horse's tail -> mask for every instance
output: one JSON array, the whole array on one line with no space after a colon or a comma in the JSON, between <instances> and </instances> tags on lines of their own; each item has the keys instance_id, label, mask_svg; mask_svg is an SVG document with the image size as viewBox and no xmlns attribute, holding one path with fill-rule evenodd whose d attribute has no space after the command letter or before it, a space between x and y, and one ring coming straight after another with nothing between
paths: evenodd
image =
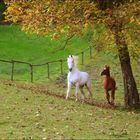
<instances>
[{"instance_id":1,"label":"horse's tail","mask_svg":"<svg viewBox=\"0 0 140 140\"><path fill-rule=\"evenodd\" d=\"M90 78L89 78L86 84L86 86L88 90L90 97L92 97L92 82Z\"/></svg>"},{"instance_id":2,"label":"horse's tail","mask_svg":"<svg viewBox=\"0 0 140 140\"><path fill-rule=\"evenodd\" d=\"M88 83L91 87L92 83L92 82L90 78L89 78L87 82L87 85Z\"/></svg>"},{"instance_id":3,"label":"horse's tail","mask_svg":"<svg viewBox=\"0 0 140 140\"><path fill-rule=\"evenodd\" d=\"M88 78L87 85L91 90L92 87L92 82L90 78Z\"/></svg>"}]
</instances>

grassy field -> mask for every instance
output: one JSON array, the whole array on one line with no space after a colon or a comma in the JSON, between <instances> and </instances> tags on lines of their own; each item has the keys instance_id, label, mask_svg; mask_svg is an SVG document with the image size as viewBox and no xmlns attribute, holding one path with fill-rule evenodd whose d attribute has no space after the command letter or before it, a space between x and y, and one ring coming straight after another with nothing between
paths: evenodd
<instances>
[{"instance_id":1,"label":"grassy field","mask_svg":"<svg viewBox=\"0 0 140 140\"><path fill-rule=\"evenodd\" d=\"M66 57L70 54L74 54L82 51L82 50L87 48L88 46L87 40L78 38L74 38L70 41L65 49L61 50L65 43L65 38L60 39L59 41L53 40L49 38L39 37L35 35L30 35L26 34L23 32L21 32L20 27L14 26L15 25L8 26L2 25L4 26L0 26L0 59L9 60L16 60L28 62L32 64L41 64L50 61L61 59L66 59ZM21 80L28 81L30 79L29 72L30 74L29 66L21 64L15 64L15 80ZM47 78L47 66L41 66L43 67L38 67L34 68L35 74L34 72L35 77L35 81L45 81ZM0 72L0 77L6 79L4 78L9 79L11 71L11 65L0 62L1 67ZM58 71L60 75L60 64L58 63L52 63L54 64L50 64L50 66L51 78L55 77L55 79L58 75ZM64 62L64 71L67 72L66 62L65 64Z\"/></svg>"},{"instance_id":2,"label":"grassy field","mask_svg":"<svg viewBox=\"0 0 140 140\"><path fill-rule=\"evenodd\" d=\"M72 100L67 101L62 98L60 98L53 96L49 96L38 91L24 89L18 86L11 86L0 84L0 88L1 92L0 93L1 102L0 111L0 138L3 139L138 139L140 136L140 119L138 111L126 111L123 109L118 108L114 109L106 109L99 107L94 106L79 102L76 102Z\"/></svg>"},{"instance_id":3,"label":"grassy field","mask_svg":"<svg viewBox=\"0 0 140 140\"><path fill-rule=\"evenodd\" d=\"M118 58L115 54L108 51L102 52L98 52L93 49L93 58L89 60L89 53L85 53L85 65L81 65L81 58L78 67L82 70L87 71L91 76L93 87L93 102L87 102L83 103L79 102L75 102L75 98L74 93L76 89L72 88L70 100L64 100L66 94L67 84L66 82L67 66L66 62L64 65L65 75L60 76L59 69L59 65L55 64L51 67L51 79L47 80L46 67L39 67L35 69L35 81L32 85L30 82L29 69L24 65L16 65L15 73L15 77L16 82L5 81L4 79L10 79L11 65L0 62L0 97L1 101L0 112L0 138L3 139L140 139L140 110L125 110L123 107L123 86L121 70ZM20 31L20 27L13 26L0 26L0 59L11 60L19 60L28 62L35 64L43 63L52 60L56 60L60 58L66 59L68 55L77 53L88 47L88 42L86 34L83 38L73 38L65 49L60 51L55 51L64 43L64 39L57 41L53 41L49 38L38 37L34 35L28 35ZM105 64L109 64L111 68L111 75L116 79L117 85L116 97L115 102L116 104L115 109L106 104L105 95L102 84L103 78L99 75ZM134 72L139 92L140 90L140 85L139 66L134 60L132 63Z\"/></svg>"}]
</instances>

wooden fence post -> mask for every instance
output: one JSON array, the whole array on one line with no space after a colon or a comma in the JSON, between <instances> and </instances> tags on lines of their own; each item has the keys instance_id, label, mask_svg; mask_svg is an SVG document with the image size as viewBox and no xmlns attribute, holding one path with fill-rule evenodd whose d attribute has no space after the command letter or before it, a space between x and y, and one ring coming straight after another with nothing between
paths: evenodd
<instances>
[{"instance_id":1,"label":"wooden fence post","mask_svg":"<svg viewBox=\"0 0 140 140\"><path fill-rule=\"evenodd\" d=\"M90 45L90 60L92 57L92 47Z\"/></svg>"},{"instance_id":2,"label":"wooden fence post","mask_svg":"<svg viewBox=\"0 0 140 140\"><path fill-rule=\"evenodd\" d=\"M48 78L50 78L50 72L49 63L47 63L48 68L47 66L48 72Z\"/></svg>"},{"instance_id":3,"label":"wooden fence post","mask_svg":"<svg viewBox=\"0 0 140 140\"><path fill-rule=\"evenodd\" d=\"M31 81L33 84L33 65L30 64L29 67L30 65L30 69Z\"/></svg>"},{"instance_id":4,"label":"wooden fence post","mask_svg":"<svg viewBox=\"0 0 140 140\"><path fill-rule=\"evenodd\" d=\"M33 67L35 66L39 66L46 65L47 63L47 75L49 80L50 76L50 65L49 64L55 62L59 62L60 61L61 74L65 73L64 72L63 67L63 61L66 61L61 59L56 61L47 62L43 64L33 65L29 63L21 61L12 60L10 61L4 60L0 60L0 61L10 63L12 64L11 77L11 81L15 80L14 79L14 73L15 63L20 63L29 65L30 69L30 77L32 83L34 79L33 80L34 76L33 78L34 74L33 76ZM82 57L82 65L84 65L84 57L85 53L84 55L85 51L83 51L81 52L76 55L79 55L81 53ZM90 58L92 58L92 47L91 46L89 47L90 51Z\"/></svg>"},{"instance_id":5,"label":"wooden fence post","mask_svg":"<svg viewBox=\"0 0 140 140\"><path fill-rule=\"evenodd\" d=\"M84 52L82 50L82 66L84 63Z\"/></svg>"},{"instance_id":6,"label":"wooden fence post","mask_svg":"<svg viewBox=\"0 0 140 140\"><path fill-rule=\"evenodd\" d=\"M12 61L12 66L11 77L11 81L15 80L14 79L14 64L15 64L13 60Z\"/></svg>"},{"instance_id":7,"label":"wooden fence post","mask_svg":"<svg viewBox=\"0 0 140 140\"><path fill-rule=\"evenodd\" d=\"M62 59L60 60L61 66L61 76L63 73L63 60Z\"/></svg>"}]
</instances>

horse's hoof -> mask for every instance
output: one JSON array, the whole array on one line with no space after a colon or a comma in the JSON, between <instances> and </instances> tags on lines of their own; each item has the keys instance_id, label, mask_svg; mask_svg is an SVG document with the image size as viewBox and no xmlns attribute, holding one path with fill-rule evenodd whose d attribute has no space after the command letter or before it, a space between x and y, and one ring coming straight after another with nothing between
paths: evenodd
<instances>
[{"instance_id":1,"label":"horse's hoof","mask_svg":"<svg viewBox=\"0 0 140 140\"><path fill-rule=\"evenodd\" d=\"M84 100L81 101L83 105L85 102L85 100Z\"/></svg>"},{"instance_id":2,"label":"horse's hoof","mask_svg":"<svg viewBox=\"0 0 140 140\"><path fill-rule=\"evenodd\" d=\"M109 103L113 106L115 106L115 104L113 102Z\"/></svg>"},{"instance_id":3,"label":"horse's hoof","mask_svg":"<svg viewBox=\"0 0 140 140\"><path fill-rule=\"evenodd\" d=\"M108 101L108 105L109 104L112 102Z\"/></svg>"},{"instance_id":4,"label":"horse's hoof","mask_svg":"<svg viewBox=\"0 0 140 140\"><path fill-rule=\"evenodd\" d=\"M82 95L81 100L85 100L85 97L83 96Z\"/></svg>"}]
</instances>

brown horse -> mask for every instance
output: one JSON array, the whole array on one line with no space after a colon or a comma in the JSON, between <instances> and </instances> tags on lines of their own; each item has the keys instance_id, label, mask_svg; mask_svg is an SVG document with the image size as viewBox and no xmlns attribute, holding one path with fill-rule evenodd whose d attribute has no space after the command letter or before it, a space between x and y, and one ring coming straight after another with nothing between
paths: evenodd
<instances>
[{"instance_id":1,"label":"brown horse","mask_svg":"<svg viewBox=\"0 0 140 140\"><path fill-rule=\"evenodd\" d=\"M115 80L110 76L110 67L106 65L105 66L102 72L101 71L101 76L105 75L104 82L103 81L105 91L106 93L106 98L109 104L114 105L115 96L116 84ZM110 97L109 90L111 93L111 100L110 102Z\"/></svg>"}]
</instances>

